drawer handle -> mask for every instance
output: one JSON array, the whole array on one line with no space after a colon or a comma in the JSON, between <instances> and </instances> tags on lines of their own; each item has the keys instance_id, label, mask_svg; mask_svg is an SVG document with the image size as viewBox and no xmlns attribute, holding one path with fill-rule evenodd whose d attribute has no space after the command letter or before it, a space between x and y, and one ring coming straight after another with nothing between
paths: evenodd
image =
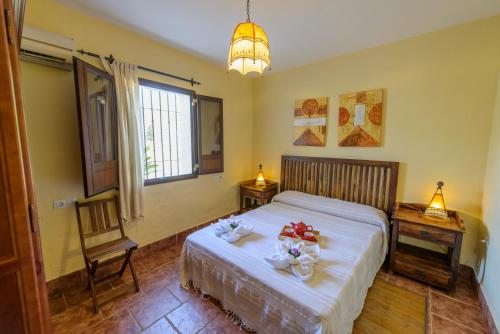
<instances>
[{"instance_id":1,"label":"drawer handle","mask_svg":"<svg viewBox=\"0 0 500 334\"><path fill-rule=\"evenodd\" d=\"M420 231L420 235L424 238L428 238L427 239L432 237L432 234L426 231Z\"/></svg>"}]
</instances>

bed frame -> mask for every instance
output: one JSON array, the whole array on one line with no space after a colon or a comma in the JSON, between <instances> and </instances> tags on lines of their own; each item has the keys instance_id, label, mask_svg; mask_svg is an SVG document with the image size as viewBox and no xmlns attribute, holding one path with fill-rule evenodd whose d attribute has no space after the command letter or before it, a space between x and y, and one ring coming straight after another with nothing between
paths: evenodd
<instances>
[{"instance_id":1,"label":"bed frame","mask_svg":"<svg viewBox=\"0 0 500 334\"><path fill-rule=\"evenodd\" d=\"M395 203L399 168L399 162L330 158L295 156L283 155L281 161L281 182L280 191L292 190L373 206L385 212L390 218Z\"/></svg>"}]
</instances>

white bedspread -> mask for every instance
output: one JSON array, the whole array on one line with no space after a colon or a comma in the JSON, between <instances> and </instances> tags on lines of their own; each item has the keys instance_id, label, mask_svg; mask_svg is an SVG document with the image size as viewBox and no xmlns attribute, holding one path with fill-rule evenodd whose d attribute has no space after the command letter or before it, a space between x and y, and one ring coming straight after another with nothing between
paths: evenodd
<instances>
[{"instance_id":1,"label":"white bedspread","mask_svg":"<svg viewBox=\"0 0 500 334\"><path fill-rule=\"evenodd\" d=\"M193 286L221 301L224 307L240 317L245 325L261 333L351 333L354 321L361 312L367 292L384 260L387 250L387 218L383 212L372 207L295 192L287 191L276 196L272 203L241 215L247 224L255 224L254 233L234 244L230 244L215 236L209 226L189 235L183 247L180 264L180 282L184 285L191 281ZM300 220L321 232L321 256L312 279L304 283L290 273L272 268L263 258L274 252L278 234L284 225Z\"/></svg>"}]
</instances>

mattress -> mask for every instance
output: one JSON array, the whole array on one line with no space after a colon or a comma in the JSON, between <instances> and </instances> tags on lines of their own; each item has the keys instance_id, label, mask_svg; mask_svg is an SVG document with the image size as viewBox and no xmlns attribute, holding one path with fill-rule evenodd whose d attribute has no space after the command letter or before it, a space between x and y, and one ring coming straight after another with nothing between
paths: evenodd
<instances>
[{"instance_id":1,"label":"mattress","mask_svg":"<svg viewBox=\"0 0 500 334\"><path fill-rule=\"evenodd\" d=\"M233 244L215 236L210 226L189 235L184 244L180 261L180 281L183 286L192 285L203 293L219 299L225 309L238 316L244 325L260 333L351 333L354 321L361 313L367 292L384 260L387 252L387 241L388 221L384 212L369 206L291 191L286 191L276 196L271 203L248 212L240 216L246 223L255 225L253 233ZM279 241L277 237L282 227L292 222L303 221L321 232L320 246L321 250L320 260L315 266L313 278L304 283L287 271L273 269L264 259L267 255L273 254Z\"/></svg>"}]
</instances>

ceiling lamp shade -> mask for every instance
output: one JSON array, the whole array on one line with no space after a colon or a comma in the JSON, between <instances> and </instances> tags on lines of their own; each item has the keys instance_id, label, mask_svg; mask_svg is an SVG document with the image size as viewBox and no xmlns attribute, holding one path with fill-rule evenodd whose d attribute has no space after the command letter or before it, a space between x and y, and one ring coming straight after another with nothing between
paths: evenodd
<instances>
[{"instance_id":1,"label":"ceiling lamp shade","mask_svg":"<svg viewBox=\"0 0 500 334\"><path fill-rule=\"evenodd\" d=\"M235 29L230 43L228 59L228 71L235 70L239 72L243 75L253 72L255 72L262 75L265 70L270 67L270 54L268 37L262 28L258 25L250 21L249 8L249 0L247 0L247 22L238 24Z\"/></svg>"}]
</instances>

